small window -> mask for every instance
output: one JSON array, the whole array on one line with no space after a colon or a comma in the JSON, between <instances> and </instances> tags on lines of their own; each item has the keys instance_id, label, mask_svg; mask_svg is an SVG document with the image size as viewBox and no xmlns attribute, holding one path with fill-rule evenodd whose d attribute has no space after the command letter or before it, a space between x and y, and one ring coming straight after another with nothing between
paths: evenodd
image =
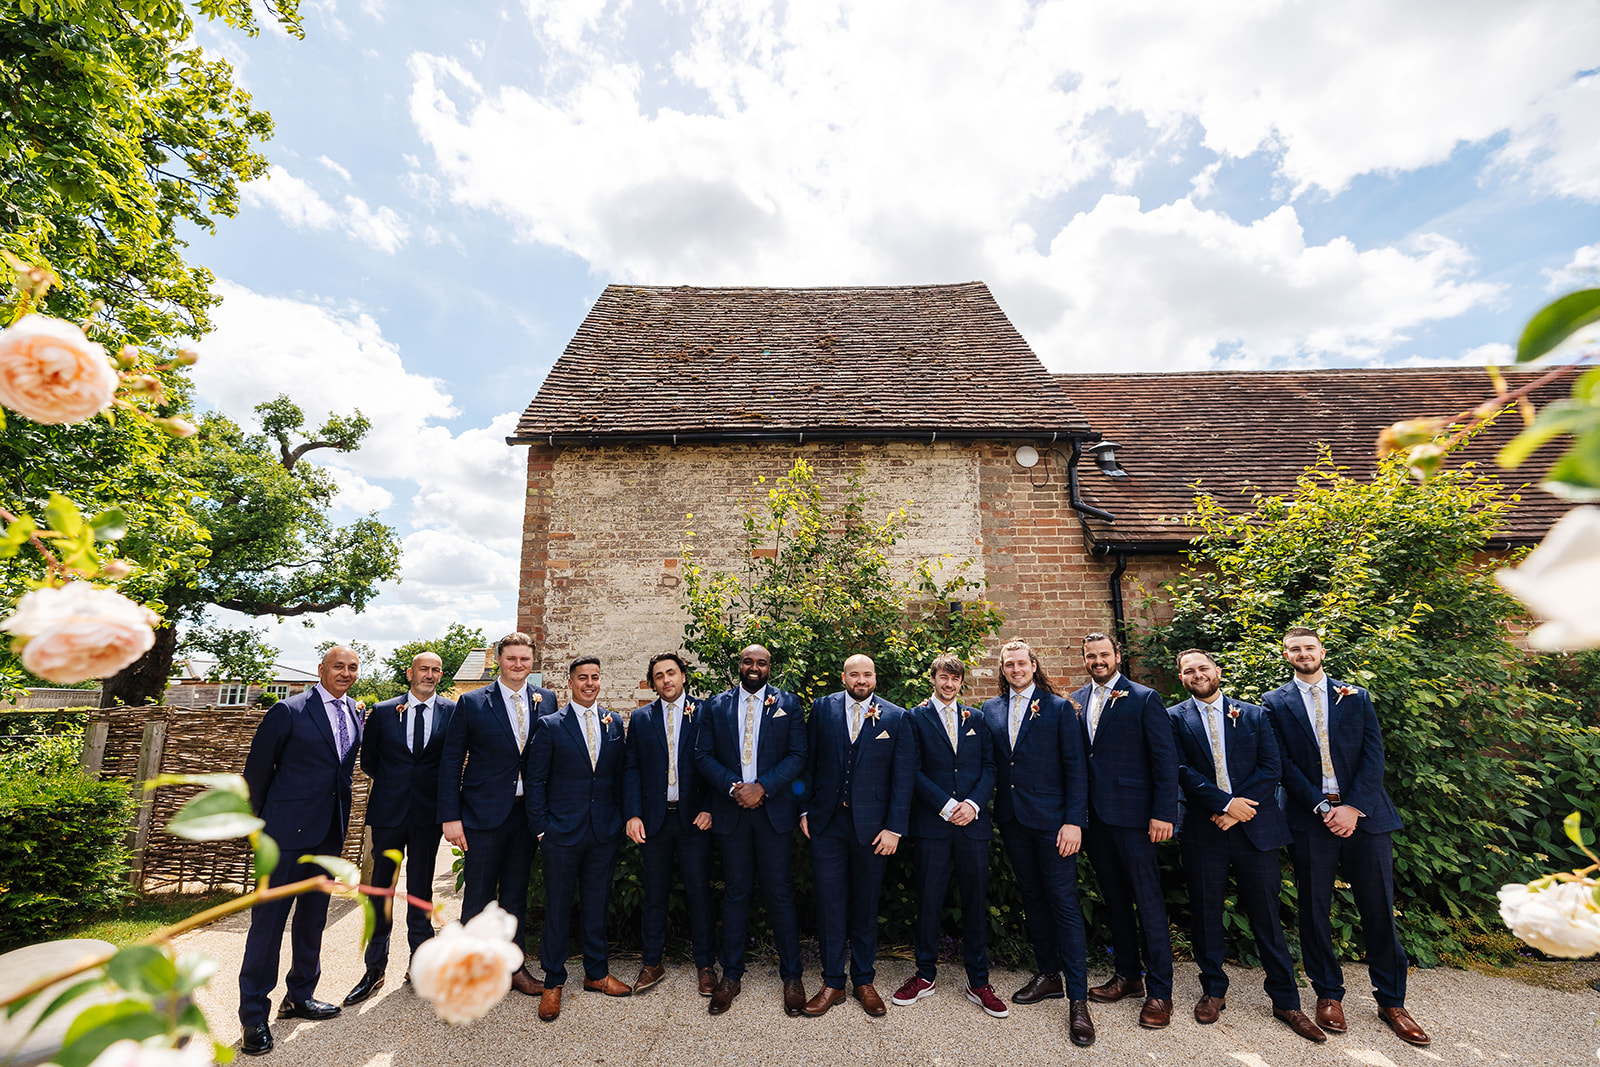
<instances>
[{"instance_id":1,"label":"small window","mask_svg":"<svg viewBox=\"0 0 1600 1067\"><path fill-rule=\"evenodd\" d=\"M274 702L286 699L290 694L290 686L286 684L272 684L264 687L263 692L272 698Z\"/></svg>"},{"instance_id":2,"label":"small window","mask_svg":"<svg viewBox=\"0 0 1600 1067\"><path fill-rule=\"evenodd\" d=\"M242 684L226 683L220 686L218 701L218 706L241 706L246 703L248 694L248 686Z\"/></svg>"}]
</instances>

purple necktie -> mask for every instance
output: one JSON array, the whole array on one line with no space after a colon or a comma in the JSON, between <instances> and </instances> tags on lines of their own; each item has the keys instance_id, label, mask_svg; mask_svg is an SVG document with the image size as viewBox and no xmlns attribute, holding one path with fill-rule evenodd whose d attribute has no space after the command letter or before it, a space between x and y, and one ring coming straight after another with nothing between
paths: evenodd
<instances>
[{"instance_id":1,"label":"purple necktie","mask_svg":"<svg viewBox=\"0 0 1600 1067\"><path fill-rule=\"evenodd\" d=\"M347 754L350 746L350 741L343 699L336 699L333 703L338 716L338 730L339 752L341 761Z\"/></svg>"}]
</instances>

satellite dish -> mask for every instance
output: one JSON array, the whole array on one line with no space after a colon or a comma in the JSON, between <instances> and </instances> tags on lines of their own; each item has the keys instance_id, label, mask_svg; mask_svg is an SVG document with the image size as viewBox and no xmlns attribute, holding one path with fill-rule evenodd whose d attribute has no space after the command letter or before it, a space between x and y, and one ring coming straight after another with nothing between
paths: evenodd
<instances>
[{"instance_id":1,"label":"satellite dish","mask_svg":"<svg viewBox=\"0 0 1600 1067\"><path fill-rule=\"evenodd\" d=\"M1015 451L1015 460L1022 468L1031 468L1037 465L1040 459L1040 453L1031 445L1022 445Z\"/></svg>"}]
</instances>

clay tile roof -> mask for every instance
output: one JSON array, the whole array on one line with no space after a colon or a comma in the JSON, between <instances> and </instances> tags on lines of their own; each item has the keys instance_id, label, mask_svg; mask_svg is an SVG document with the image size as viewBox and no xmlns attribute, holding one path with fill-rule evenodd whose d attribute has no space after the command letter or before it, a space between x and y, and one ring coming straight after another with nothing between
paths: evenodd
<instances>
[{"instance_id":1,"label":"clay tile roof","mask_svg":"<svg viewBox=\"0 0 1600 1067\"><path fill-rule=\"evenodd\" d=\"M512 443L548 438L649 439L812 433L822 436L903 437L1086 432L1087 424L980 281L949 285L793 289L607 286L520 419Z\"/></svg>"},{"instance_id":2,"label":"clay tile roof","mask_svg":"<svg viewBox=\"0 0 1600 1067\"><path fill-rule=\"evenodd\" d=\"M1408 417L1450 417L1488 398L1494 392L1483 367L1102 375L1064 373L1055 377L1100 434L1119 445L1117 459L1130 477L1109 480L1086 458L1081 467L1082 499L1115 515L1115 524L1090 521L1094 537L1100 544L1154 547L1185 542L1192 532L1180 523L1192 502L1196 480L1230 507L1247 507L1251 490L1271 495L1289 494L1300 471L1316 461L1319 442L1330 446L1334 460L1358 477L1375 469L1374 445L1381 428ZM1528 486L1499 535L1514 543L1535 543L1571 505L1534 487L1565 445L1546 445L1517 470L1505 472L1493 463L1494 454L1523 427L1516 412L1507 412L1448 462L1454 468L1467 459L1514 491ZM1571 377L1563 377L1533 394L1537 407L1570 394ZM1514 389L1537 376L1531 372L1507 371L1507 383Z\"/></svg>"}]
</instances>

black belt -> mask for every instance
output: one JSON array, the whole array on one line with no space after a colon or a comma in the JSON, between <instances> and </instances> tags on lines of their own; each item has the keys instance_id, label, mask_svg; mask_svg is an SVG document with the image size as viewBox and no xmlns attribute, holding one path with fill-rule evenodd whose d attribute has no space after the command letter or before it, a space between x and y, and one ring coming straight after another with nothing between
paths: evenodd
<instances>
[{"instance_id":1,"label":"black belt","mask_svg":"<svg viewBox=\"0 0 1600 1067\"><path fill-rule=\"evenodd\" d=\"M675 812L679 810L679 802L669 801L666 804L666 810L669 812Z\"/></svg>"}]
</instances>

